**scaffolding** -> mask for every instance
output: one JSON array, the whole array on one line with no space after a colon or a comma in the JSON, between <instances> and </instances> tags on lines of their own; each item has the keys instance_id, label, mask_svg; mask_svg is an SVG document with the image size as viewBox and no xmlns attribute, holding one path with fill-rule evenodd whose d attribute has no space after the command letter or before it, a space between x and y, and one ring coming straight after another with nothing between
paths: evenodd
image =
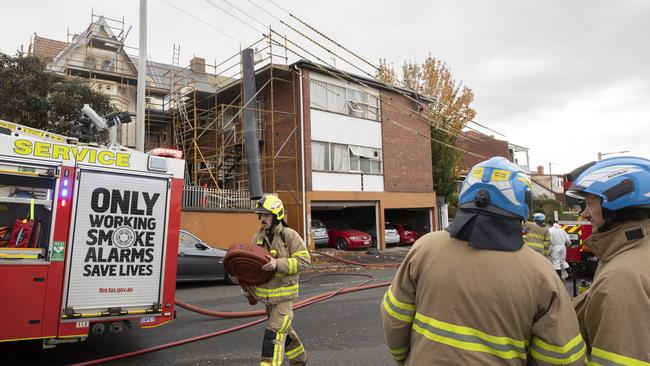
<instances>
[{"instance_id":1,"label":"scaffolding","mask_svg":"<svg viewBox=\"0 0 650 366\"><path fill-rule=\"evenodd\" d=\"M301 132L297 118L300 105L296 95L298 73L289 68L287 40L269 28L269 33L249 46L255 50L255 76L257 93L252 103L243 106L241 50L220 62L207 63L201 58L195 56L187 67L180 66L181 45L173 44L171 64L154 62L148 58L146 74L145 149L157 147L174 147L182 151L186 162L185 186L194 190L203 189L210 194L220 192L246 191L248 183L242 111L245 107L258 113L258 134L263 189L267 192L288 192L296 202L302 202L298 193L301 189L300 164L301 160L300 143ZM125 29L124 19L112 19L92 13L90 26L79 34L68 33L67 43L59 42L63 48L46 67L64 77L88 83L95 89L109 95L114 107L135 114L135 100L137 80L137 58L131 54L138 50L124 44L130 29ZM127 146L135 146L136 124L126 124L117 129L117 142Z\"/></svg>"},{"instance_id":2,"label":"scaffolding","mask_svg":"<svg viewBox=\"0 0 650 366\"><path fill-rule=\"evenodd\" d=\"M171 83L168 108L171 112L175 147L183 151L186 161L186 186L205 187L218 190L246 190L248 182L246 163L242 112L244 108L256 111L258 116L257 131L262 173L262 183L265 191L276 192L282 191L289 192L296 202L301 201L296 193L299 189L299 138L300 134L296 111L299 107L296 95L297 74L289 69L286 48L281 46L287 41L265 37L250 45L255 51L256 98L248 105L244 106L241 61L241 51L214 65L196 62L191 63L188 67L171 71L169 77Z\"/></svg>"},{"instance_id":3,"label":"scaffolding","mask_svg":"<svg viewBox=\"0 0 650 366\"><path fill-rule=\"evenodd\" d=\"M114 19L99 15L92 12L90 25L81 33L72 33L68 30L66 42L56 42L64 46L45 68L69 80L75 80L86 84L93 89L108 95L114 108L135 114L135 89L137 85L137 58L129 54L138 50L124 44L131 28L126 29L124 19ZM173 66L154 62L148 58L146 74L145 149L173 146L170 111L165 109L165 101L170 89L170 81L162 76ZM117 127L117 141L126 146L135 146L135 124ZM43 42L53 41L34 35L29 48L30 54L40 56L36 47L38 40L47 48Z\"/></svg>"}]
</instances>

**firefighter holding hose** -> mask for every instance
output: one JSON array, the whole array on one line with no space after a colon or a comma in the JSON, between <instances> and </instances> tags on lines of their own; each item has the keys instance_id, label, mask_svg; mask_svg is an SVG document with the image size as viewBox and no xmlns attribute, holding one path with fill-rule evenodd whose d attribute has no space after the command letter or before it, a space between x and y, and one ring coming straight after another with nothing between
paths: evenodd
<instances>
[{"instance_id":1,"label":"firefighter holding hose","mask_svg":"<svg viewBox=\"0 0 650 366\"><path fill-rule=\"evenodd\" d=\"M288 227L284 219L285 211L282 202L278 197L271 195L265 195L258 202L255 211L258 215L262 226L255 234L253 238L253 243L263 247L270 252L269 260L261 269L265 271L273 271L274 275L269 281L253 288L246 289L252 298L265 304L268 320L263 340L261 361L259 366L270 366L281 365L285 356L289 360L289 364L293 366L305 365L307 361L307 355L298 336L292 327L293 313L293 300L297 298L299 290L299 273L308 267L311 263L309 253L303 240L296 231Z\"/></svg>"}]
</instances>

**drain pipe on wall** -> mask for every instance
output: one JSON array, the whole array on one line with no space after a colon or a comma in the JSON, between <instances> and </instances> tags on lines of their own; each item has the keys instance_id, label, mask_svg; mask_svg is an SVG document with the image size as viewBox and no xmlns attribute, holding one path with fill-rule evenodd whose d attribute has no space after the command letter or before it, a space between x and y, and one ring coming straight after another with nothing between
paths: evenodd
<instances>
[{"instance_id":1,"label":"drain pipe on wall","mask_svg":"<svg viewBox=\"0 0 650 366\"><path fill-rule=\"evenodd\" d=\"M302 182L302 201L303 223L303 237L309 246L308 238L306 203L306 189L305 166L305 139L304 126L305 128L304 119L304 108L303 85L303 77L302 68L298 68L299 74L300 86L299 84L300 106L300 112L301 134L301 152L302 156L301 160Z\"/></svg>"}]
</instances>

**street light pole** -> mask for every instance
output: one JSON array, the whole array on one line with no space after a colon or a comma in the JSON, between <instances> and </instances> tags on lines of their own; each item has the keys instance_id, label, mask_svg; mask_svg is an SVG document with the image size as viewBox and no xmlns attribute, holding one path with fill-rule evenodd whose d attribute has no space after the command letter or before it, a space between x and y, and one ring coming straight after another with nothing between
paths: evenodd
<instances>
[{"instance_id":1,"label":"street light pole","mask_svg":"<svg viewBox=\"0 0 650 366\"><path fill-rule=\"evenodd\" d=\"M607 155L616 154L624 153L628 153L630 151L624 150L626 151L622 151L610 152L604 153L598 152L598 161L602 160L602 157Z\"/></svg>"},{"instance_id":2,"label":"street light pole","mask_svg":"<svg viewBox=\"0 0 650 366\"><path fill-rule=\"evenodd\" d=\"M144 152L145 138L145 92L147 51L147 0L140 0L140 4L139 42L139 48L138 71L137 79L136 106L136 150Z\"/></svg>"}]
</instances>

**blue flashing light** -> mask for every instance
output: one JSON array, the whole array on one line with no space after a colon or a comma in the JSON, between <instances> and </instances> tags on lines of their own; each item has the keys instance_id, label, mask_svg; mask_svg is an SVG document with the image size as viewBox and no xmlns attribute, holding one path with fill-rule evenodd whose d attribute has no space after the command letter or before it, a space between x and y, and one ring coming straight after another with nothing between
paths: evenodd
<instances>
[{"instance_id":1,"label":"blue flashing light","mask_svg":"<svg viewBox=\"0 0 650 366\"><path fill-rule=\"evenodd\" d=\"M63 181L63 185L64 187L68 187L68 179L64 179Z\"/></svg>"},{"instance_id":2,"label":"blue flashing light","mask_svg":"<svg viewBox=\"0 0 650 366\"><path fill-rule=\"evenodd\" d=\"M64 197L64 198L68 196L68 189L66 188L64 188L61 193L61 196Z\"/></svg>"}]
</instances>

